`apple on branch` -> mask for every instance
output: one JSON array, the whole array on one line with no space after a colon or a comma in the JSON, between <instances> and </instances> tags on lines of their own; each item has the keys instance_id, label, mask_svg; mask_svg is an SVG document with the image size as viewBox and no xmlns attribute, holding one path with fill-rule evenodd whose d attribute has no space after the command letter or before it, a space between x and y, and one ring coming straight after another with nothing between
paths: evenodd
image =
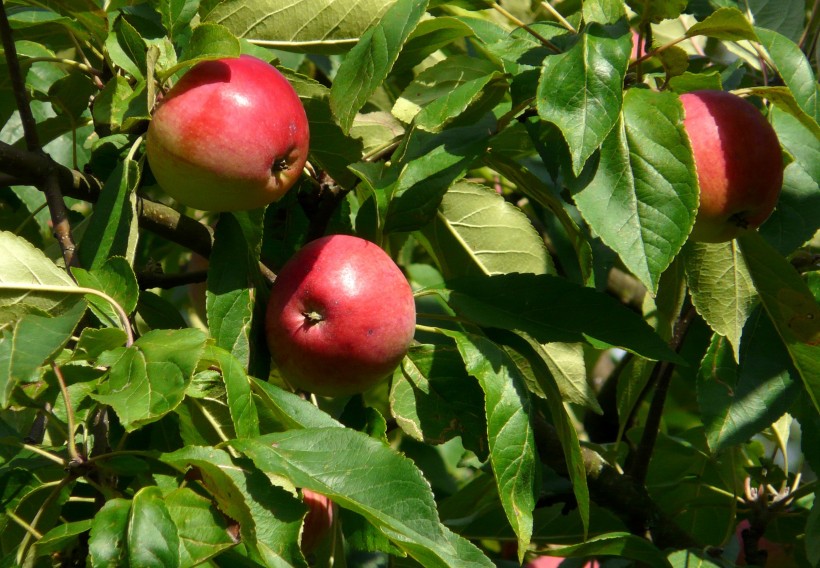
<instances>
[{"instance_id":1,"label":"apple on branch","mask_svg":"<svg viewBox=\"0 0 820 568\"><path fill-rule=\"evenodd\" d=\"M362 392L390 375L406 353L415 333L415 307L412 289L400 269L378 245L355 236L331 235L309 242L287 262L278 275L271 290L266 317L266 333L272 356L283 377L291 386L324 396L341 396Z\"/></svg>"},{"instance_id":2,"label":"apple on branch","mask_svg":"<svg viewBox=\"0 0 820 568\"><path fill-rule=\"evenodd\" d=\"M773 128L753 105L736 95L726 92L705 90L686 93L680 96L685 112L684 127L691 143L700 191L700 203L695 224L690 237L693 241L718 243L731 240L743 229L755 229L769 217L776 205L783 181L783 164L779 141Z\"/></svg>"},{"instance_id":3,"label":"apple on branch","mask_svg":"<svg viewBox=\"0 0 820 568\"><path fill-rule=\"evenodd\" d=\"M201 62L188 71L158 103L147 132L146 149L149 164L160 186L180 203L206 211L227 211L248 210L264 206L281 198L299 178L308 156L309 134L308 121L299 97L285 77L270 64L252 56L243 55L237 58Z\"/></svg>"}]
</instances>

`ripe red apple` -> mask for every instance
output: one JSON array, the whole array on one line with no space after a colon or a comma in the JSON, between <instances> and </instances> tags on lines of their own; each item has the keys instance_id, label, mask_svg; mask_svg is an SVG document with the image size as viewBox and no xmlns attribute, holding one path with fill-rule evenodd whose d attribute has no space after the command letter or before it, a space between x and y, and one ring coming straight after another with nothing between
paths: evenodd
<instances>
[{"instance_id":1,"label":"ripe red apple","mask_svg":"<svg viewBox=\"0 0 820 568\"><path fill-rule=\"evenodd\" d=\"M527 564L525 568L559 568L566 559L566 558L561 557L540 556L535 558ZM597 560L591 560L584 564L582 568L600 568L600 565Z\"/></svg>"},{"instance_id":2,"label":"ripe red apple","mask_svg":"<svg viewBox=\"0 0 820 568\"><path fill-rule=\"evenodd\" d=\"M332 526L335 513L335 507L332 501L325 496L314 492L308 489L303 489L302 494L304 503L309 509L304 521L301 540L301 548L304 554L310 554L317 546L328 534Z\"/></svg>"},{"instance_id":3,"label":"ripe red apple","mask_svg":"<svg viewBox=\"0 0 820 568\"><path fill-rule=\"evenodd\" d=\"M310 242L297 252L282 268L272 287L266 317L267 338L272 356L285 380L295 387L323 396L339 396L362 392L389 375L401 361L413 339L415 328L415 307L412 291L402 272L387 254L376 244L354 236L333 235Z\"/></svg>"},{"instance_id":4,"label":"ripe red apple","mask_svg":"<svg viewBox=\"0 0 820 568\"><path fill-rule=\"evenodd\" d=\"M733 94L720 91L696 91L679 96L685 111L684 126L691 142L700 190L700 204L690 240L704 242L723 242L733 239L741 229L758 227L768 218L777 203L783 180L783 164L779 141L772 127L752 104Z\"/></svg>"},{"instance_id":5,"label":"ripe red apple","mask_svg":"<svg viewBox=\"0 0 820 568\"><path fill-rule=\"evenodd\" d=\"M300 100L287 79L271 65L254 57L244 55L237 58L201 62L188 71L161 100L155 110L147 133L146 150L151 169L162 188L182 204L209 211L232 211L258 208L277 200L299 179L308 155L309 133L307 118Z\"/></svg>"},{"instance_id":6,"label":"ripe red apple","mask_svg":"<svg viewBox=\"0 0 820 568\"><path fill-rule=\"evenodd\" d=\"M767 553L765 566L776 568L796 568L798 564L793 551L794 545L786 545L770 541L764 537L758 540L757 545L759 550L763 550ZM749 529L750 525L749 520L745 519L737 525L735 536L740 546L740 549L736 561L737 566L747 566L743 535L743 531Z\"/></svg>"}]
</instances>

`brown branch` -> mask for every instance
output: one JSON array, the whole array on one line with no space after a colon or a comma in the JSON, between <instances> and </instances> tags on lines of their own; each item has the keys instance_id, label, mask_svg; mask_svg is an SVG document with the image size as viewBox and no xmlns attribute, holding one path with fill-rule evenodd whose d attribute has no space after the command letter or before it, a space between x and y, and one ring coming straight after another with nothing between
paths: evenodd
<instances>
[{"instance_id":1,"label":"brown branch","mask_svg":"<svg viewBox=\"0 0 820 568\"><path fill-rule=\"evenodd\" d=\"M656 384L654 396L651 402L641 439L635 452L627 462L627 470L636 482L641 485L645 484L650 462L658 435L664 407L675 365L667 360L656 363L647 385ZM678 352L689 328L691 322L696 314L694 307L690 303L676 323L672 338L669 343L670 347L676 352Z\"/></svg>"},{"instance_id":2,"label":"brown branch","mask_svg":"<svg viewBox=\"0 0 820 568\"><path fill-rule=\"evenodd\" d=\"M702 547L691 536L677 525L674 520L666 515L652 498L644 487L629 476L620 473L610 465L596 452L583 446L581 450L591 497L595 503L611 511L622 520L633 534L649 537L657 547L680 549ZM567 468L561 441L553 426L537 415L533 421L536 444L541 460L548 466L560 474L567 475Z\"/></svg>"},{"instance_id":3,"label":"brown branch","mask_svg":"<svg viewBox=\"0 0 820 568\"><path fill-rule=\"evenodd\" d=\"M27 148L32 155L43 155L37 130L37 124L30 107L24 79L20 67L10 25L5 9L4 2L0 0L0 35L7 63L12 88L23 128ZM76 265L75 247L68 218L68 210L64 201L53 160L41 182L39 189L44 192L51 216L53 232L62 250L66 268Z\"/></svg>"},{"instance_id":4,"label":"brown branch","mask_svg":"<svg viewBox=\"0 0 820 568\"><path fill-rule=\"evenodd\" d=\"M207 275L207 270L198 270L194 271L168 274L164 273L159 273L145 272L137 274L137 278L140 289L158 288L167 289L185 285L201 283L206 281Z\"/></svg>"}]
</instances>

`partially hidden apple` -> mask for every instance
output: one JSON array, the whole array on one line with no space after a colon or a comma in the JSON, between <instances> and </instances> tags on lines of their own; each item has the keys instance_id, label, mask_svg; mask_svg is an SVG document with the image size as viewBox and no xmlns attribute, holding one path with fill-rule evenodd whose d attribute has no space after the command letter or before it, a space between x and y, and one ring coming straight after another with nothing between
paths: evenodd
<instances>
[{"instance_id":1,"label":"partially hidden apple","mask_svg":"<svg viewBox=\"0 0 820 568\"><path fill-rule=\"evenodd\" d=\"M321 494L312 491L308 489L302 489L303 503L308 507L308 511L304 520L301 541L301 548L304 554L310 554L321 542L329 533L332 526L335 513L335 506L329 498Z\"/></svg>"},{"instance_id":2,"label":"partially hidden apple","mask_svg":"<svg viewBox=\"0 0 820 568\"><path fill-rule=\"evenodd\" d=\"M405 355L415 333L415 306L412 291L402 272L389 256L376 244L355 236L331 235L312 241L299 250L281 269L272 287L266 317L266 333L272 356L282 376L291 386L323 396L341 396L362 392L390 375Z\"/></svg>"},{"instance_id":3,"label":"partially hidden apple","mask_svg":"<svg viewBox=\"0 0 820 568\"><path fill-rule=\"evenodd\" d=\"M252 56L243 55L237 58L200 62L188 71L162 98L153 113L147 134L146 147L147 157L152 171L162 189L182 204L205 211L227 211L248 210L264 206L281 198L299 178L308 156L309 130L306 114L297 94L284 76L270 64Z\"/></svg>"},{"instance_id":4,"label":"partially hidden apple","mask_svg":"<svg viewBox=\"0 0 820 568\"><path fill-rule=\"evenodd\" d=\"M685 112L684 127L691 142L700 190L700 202L695 224L690 237L693 241L718 243L731 240L743 229L756 229L770 216L778 200L783 180L783 164L779 141L773 128L752 104L730 92L704 90L687 93L679 96Z\"/></svg>"}]
</instances>

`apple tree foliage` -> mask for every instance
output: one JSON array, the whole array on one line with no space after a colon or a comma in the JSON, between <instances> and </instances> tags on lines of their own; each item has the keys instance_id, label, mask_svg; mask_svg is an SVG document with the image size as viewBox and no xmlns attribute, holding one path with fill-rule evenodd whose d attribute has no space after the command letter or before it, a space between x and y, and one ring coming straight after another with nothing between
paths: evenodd
<instances>
[{"instance_id":1,"label":"apple tree foliage","mask_svg":"<svg viewBox=\"0 0 820 568\"><path fill-rule=\"evenodd\" d=\"M763 565L762 542L778 542L795 566L820 564L820 514L814 505L820 464L820 240L820 106L817 3L800 0L567 0L548 2L521 0L2 0L0 102L0 566L350 566L516 566L538 555L597 557L607 566L732 566L742 547L748 562ZM144 157L144 136L156 99L195 62L252 53L282 68L304 102L311 128L310 166L285 198L263 210L217 215L182 208L159 190ZM323 400L283 388L264 340L264 305L276 270L305 242L330 232L355 234L379 243L399 263L417 294L417 339L393 377L360 396ZM761 229L720 245L689 242L698 202L697 180L678 95L697 89L727 89L754 102L774 126L782 146L786 173L778 207ZM340 507L330 537L306 559L300 550L304 488L330 497ZM750 529L736 537L739 521L748 519ZM388 297L372 310L390 310Z\"/></svg>"}]
</instances>

